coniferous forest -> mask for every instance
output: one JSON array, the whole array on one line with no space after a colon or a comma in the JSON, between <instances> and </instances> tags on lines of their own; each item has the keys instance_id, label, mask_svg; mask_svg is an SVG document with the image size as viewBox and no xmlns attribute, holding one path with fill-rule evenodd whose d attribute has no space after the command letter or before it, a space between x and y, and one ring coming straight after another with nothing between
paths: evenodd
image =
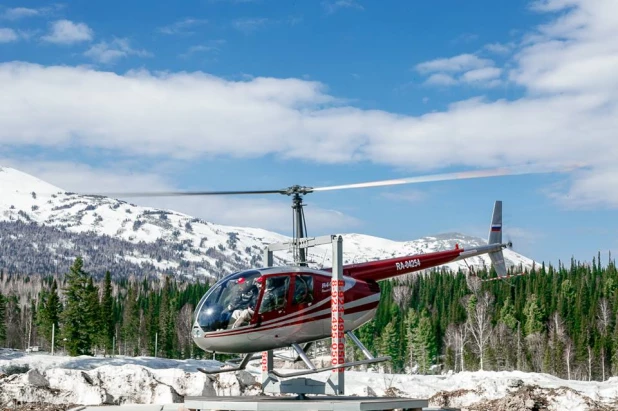
<instances>
[{"instance_id":1,"label":"coniferous forest","mask_svg":"<svg viewBox=\"0 0 618 411\"><path fill-rule=\"evenodd\" d=\"M475 276L436 270L431 273L410 275L400 279L381 282L381 303L375 318L355 333L372 352L391 356L393 360L384 366L387 372L423 374L483 370L517 370L546 373L567 379L602 381L618 374L618 272L611 256L602 263L600 253L589 264L573 260L567 265L535 267L523 275L495 281L480 281L495 276L494 272L478 272ZM87 272L85 261L78 257L66 274L54 276L23 276L0 274L0 346L23 349L33 345L49 352L53 335L55 351L73 355L109 355L154 356L169 358L211 358L193 344L190 336L192 311L211 284L204 282L181 280L166 276L157 280L133 278L112 280L112 272L97 280ZM348 357L358 355L349 348Z\"/></svg>"}]
</instances>

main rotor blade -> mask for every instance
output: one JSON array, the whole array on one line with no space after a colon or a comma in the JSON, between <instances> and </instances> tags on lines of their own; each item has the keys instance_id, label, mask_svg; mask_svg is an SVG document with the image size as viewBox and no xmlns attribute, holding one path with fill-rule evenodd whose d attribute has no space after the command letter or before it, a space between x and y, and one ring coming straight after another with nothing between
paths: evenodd
<instances>
[{"instance_id":1,"label":"main rotor blade","mask_svg":"<svg viewBox=\"0 0 618 411\"><path fill-rule=\"evenodd\" d=\"M83 194L86 195L112 197L153 197L186 196L195 196L218 195L233 195L256 194L285 194L287 190L250 190L248 191L189 191L185 192L181 191L159 192L133 192L111 193L97 193Z\"/></svg>"},{"instance_id":2,"label":"main rotor blade","mask_svg":"<svg viewBox=\"0 0 618 411\"><path fill-rule=\"evenodd\" d=\"M488 169L449 173L419 176L399 179L386 180L333 186L315 187L310 191L324 191L344 189L359 188L376 187L394 185L420 183L439 181L460 180L465 179L493 177L498 176L545 173L553 172L557 170L526 168L516 169L510 168L498 168L494 169Z\"/></svg>"}]
</instances>

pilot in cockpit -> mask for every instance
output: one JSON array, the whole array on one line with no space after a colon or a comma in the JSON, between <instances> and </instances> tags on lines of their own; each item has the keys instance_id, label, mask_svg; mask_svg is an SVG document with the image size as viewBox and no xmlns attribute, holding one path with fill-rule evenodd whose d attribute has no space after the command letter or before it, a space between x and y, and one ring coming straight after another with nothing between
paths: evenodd
<instances>
[{"instance_id":1,"label":"pilot in cockpit","mask_svg":"<svg viewBox=\"0 0 618 411\"><path fill-rule=\"evenodd\" d=\"M236 328L244 324L249 322L254 312L263 278L261 276L252 281L247 281L243 278L238 279L239 290L237 295L229 306L227 307L229 311L232 311L232 317L235 321L232 326L232 328Z\"/></svg>"}]
</instances>

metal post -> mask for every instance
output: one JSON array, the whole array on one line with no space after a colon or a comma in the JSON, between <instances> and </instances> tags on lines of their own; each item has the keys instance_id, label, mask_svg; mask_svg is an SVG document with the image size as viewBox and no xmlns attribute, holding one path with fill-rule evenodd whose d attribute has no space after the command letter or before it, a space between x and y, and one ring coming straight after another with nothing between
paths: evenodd
<instances>
[{"instance_id":1,"label":"metal post","mask_svg":"<svg viewBox=\"0 0 618 411\"><path fill-rule=\"evenodd\" d=\"M273 251L272 251L267 247L265 250L265 255L264 253L265 261L265 266L268 267L272 267L274 263L273 260Z\"/></svg>"},{"instance_id":2,"label":"metal post","mask_svg":"<svg viewBox=\"0 0 618 411\"><path fill-rule=\"evenodd\" d=\"M344 286L342 260L343 262L342 242L343 240L341 236L335 236L332 241L333 249L332 268L331 291L331 309L332 313L331 322L331 365L345 364L345 334L344 311ZM329 382L336 396L344 393L344 377L345 373L344 368L333 369L329 378Z\"/></svg>"},{"instance_id":3,"label":"metal post","mask_svg":"<svg viewBox=\"0 0 618 411\"><path fill-rule=\"evenodd\" d=\"M273 351L272 350L268 351L262 351L261 368L261 376L260 381L263 387L272 381L272 378L270 377L270 373L273 369L274 365L274 360ZM265 263L266 267L272 267L274 263L273 252L268 245L265 250Z\"/></svg>"},{"instance_id":4,"label":"metal post","mask_svg":"<svg viewBox=\"0 0 618 411\"><path fill-rule=\"evenodd\" d=\"M52 326L52 333L51 350L51 354L53 357L54 353L54 349L55 333L55 323L53 323Z\"/></svg>"},{"instance_id":5,"label":"metal post","mask_svg":"<svg viewBox=\"0 0 618 411\"><path fill-rule=\"evenodd\" d=\"M158 349L158 331L155 335L155 358L157 357Z\"/></svg>"},{"instance_id":6,"label":"metal post","mask_svg":"<svg viewBox=\"0 0 618 411\"><path fill-rule=\"evenodd\" d=\"M274 367L274 361L273 350L267 351L262 351L261 368L261 377L260 381L263 387L269 383L274 380L270 377L270 373Z\"/></svg>"}]
</instances>

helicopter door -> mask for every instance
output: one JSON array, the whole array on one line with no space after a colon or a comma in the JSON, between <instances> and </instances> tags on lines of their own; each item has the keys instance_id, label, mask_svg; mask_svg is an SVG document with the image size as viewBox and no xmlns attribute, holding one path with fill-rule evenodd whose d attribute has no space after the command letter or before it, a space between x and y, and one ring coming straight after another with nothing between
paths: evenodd
<instances>
[{"instance_id":1,"label":"helicopter door","mask_svg":"<svg viewBox=\"0 0 618 411\"><path fill-rule=\"evenodd\" d=\"M267 277L265 280L265 285L258 312L258 322L265 322L276 318L289 312L289 288L290 278L289 274L284 276L279 276Z\"/></svg>"}]
</instances>

